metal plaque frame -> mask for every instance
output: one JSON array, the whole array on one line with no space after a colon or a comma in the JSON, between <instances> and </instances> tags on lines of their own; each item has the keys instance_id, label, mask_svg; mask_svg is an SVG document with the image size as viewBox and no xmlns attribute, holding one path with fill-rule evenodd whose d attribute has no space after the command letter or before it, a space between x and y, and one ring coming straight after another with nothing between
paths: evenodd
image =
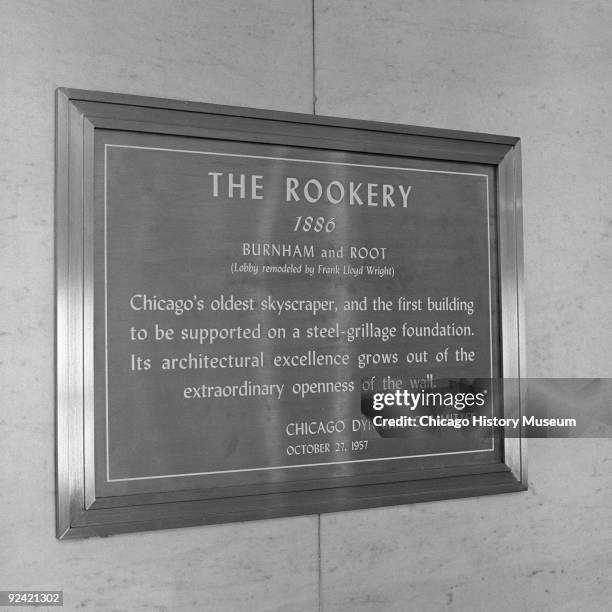
<instances>
[{"instance_id":1,"label":"metal plaque frame","mask_svg":"<svg viewBox=\"0 0 612 612\"><path fill-rule=\"evenodd\" d=\"M56 390L57 536L61 539L184 526L310 514L526 490L527 478L525 440L519 436L503 436L504 458L500 464L426 469L418 477L389 474L378 482L360 480L359 475L342 477L332 484L315 481L271 492L227 495L221 489L214 497L192 488L184 491L125 495L111 500L96 499L94 483L93 356L93 221L90 212L93 201L94 132L101 129L307 147L317 149L484 164L493 167L496 179L497 244L501 369L504 381L503 416L521 417L524 403L519 381L524 370L521 163L519 138L317 116L62 88L57 90L56 161Z\"/></svg>"}]
</instances>

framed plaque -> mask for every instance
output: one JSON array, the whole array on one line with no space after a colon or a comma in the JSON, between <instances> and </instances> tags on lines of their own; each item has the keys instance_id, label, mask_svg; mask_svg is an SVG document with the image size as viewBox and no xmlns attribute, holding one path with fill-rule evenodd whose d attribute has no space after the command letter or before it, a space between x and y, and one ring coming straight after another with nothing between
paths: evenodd
<instances>
[{"instance_id":1,"label":"framed plaque","mask_svg":"<svg viewBox=\"0 0 612 612\"><path fill-rule=\"evenodd\" d=\"M522 414L522 255L519 139L515 138L67 89L57 91L56 235L57 351L57 534L64 538L335 511L523 490L526 482L526 460L521 438L490 422ZM469 417L482 419L479 427L446 427L446 420Z\"/></svg>"}]
</instances>

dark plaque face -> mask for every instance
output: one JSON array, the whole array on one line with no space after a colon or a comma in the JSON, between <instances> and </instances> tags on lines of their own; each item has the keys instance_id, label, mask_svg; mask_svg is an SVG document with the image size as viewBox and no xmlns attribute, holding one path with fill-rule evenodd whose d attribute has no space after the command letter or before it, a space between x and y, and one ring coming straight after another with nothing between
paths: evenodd
<instances>
[{"instance_id":1,"label":"dark plaque face","mask_svg":"<svg viewBox=\"0 0 612 612\"><path fill-rule=\"evenodd\" d=\"M388 461L400 461L403 469L418 467L420 459L435 457L441 465L500 460L492 434L431 426L405 429L401 435L382 436L364 402L378 393L442 391L440 380L496 377L494 332L497 297L492 270L494 255L493 173L485 166L425 162L421 160L184 138L149 138L119 133L99 134L95 216L96 279L95 326L98 365L96 414L99 491L113 492L124 483L149 491L177 487L182 479L239 484L274 482L281 476L293 480L353 472L360 463L367 473L389 470ZM459 412L436 409L433 416ZM496 408L488 401L484 413Z\"/></svg>"},{"instance_id":2,"label":"dark plaque face","mask_svg":"<svg viewBox=\"0 0 612 612\"><path fill-rule=\"evenodd\" d=\"M508 382L520 376L519 332L521 328L520 159L517 139L511 138L69 90L58 91L57 176L57 274L58 534L60 538L321 512L522 490L524 459L519 437L507 435L493 417L521 416L521 390Z\"/></svg>"}]
</instances>

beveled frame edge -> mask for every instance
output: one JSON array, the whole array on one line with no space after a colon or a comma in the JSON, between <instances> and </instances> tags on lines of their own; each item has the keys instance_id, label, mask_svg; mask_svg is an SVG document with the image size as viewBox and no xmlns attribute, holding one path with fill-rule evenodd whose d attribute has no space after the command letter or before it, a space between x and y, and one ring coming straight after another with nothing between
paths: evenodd
<instances>
[{"instance_id":1,"label":"beveled frame edge","mask_svg":"<svg viewBox=\"0 0 612 612\"><path fill-rule=\"evenodd\" d=\"M103 536L132 532L269 519L373 508L443 500L518 492L525 490L509 470L455 477L437 478L410 483L408 488L404 483L331 488L325 491L325 499L309 490L297 491L291 494L291 503L287 504L287 494L272 494L226 498L212 505L204 501L173 502L129 507L92 510L76 515L73 523L60 539L70 539L94 536Z\"/></svg>"},{"instance_id":2,"label":"beveled frame edge","mask_svg":"<svg viewBox=\"0 0 612 612\"><path fill-rule=\"evenodd\" d=\"M526 447L523 439L505 439L506 469L494 472L436 478L420 482L394 483L325 489L325 500L319 496L313 501L309 491L230 498L231 504L245 507L235 512L218 503L216 512L210 512L210 500L160 503L150 507L140 506L86 510L94 503L84 467L86 458L84 408L90 376L85 370L84 345L91 341L84 329L84 250L84 242L89 222L84 216L84 197L91 188L85 175L84 141L92 136L94 127L151 131L152 122L141 124L126 116L126 107L136 107L141 111L167 110L207 115L237 117L375 132L393 132L408 136L440 139L441 146L431 158L497 165L497 182L500 216L500 274L512 273L512 281L501 286L502 302L500 310L502 326L503 376L524 372L522 281L522 252L520 178L520 139L511 137L263 110L62 88L56 90L56 173L55 177L56 249L56 470L57 538L65 539L154 529L310 514L526 490ZM463 155L457 160L445 141L460 141ZM522 411L522 390L505 395ZM106 104L102 111L87 115L88 103ZM473 151L477 145L486 147L485 161ZM169 124L160 133L172 133L176 125Z\"/></svg>"},{"instance_id":3,"label":"beveled frame edge","mask_svg":"<svg viewBox=\"0 0 612 612\"><path fill-rule=\"evenodd\" d=\"M65 375L68 369L66 347L60 345L67 340L68 332L67 312L68 308L67 288L68 260L68 212L67 207L58 204L67 199L68 189L68 141L69 133L67 128L69 108L66 95L58 91L56 95L55 158L55 238L54 319L55 345L54 349L55 367L54 371L55 409L55 444L56 466L55 474L56 496L56 527L57 537L61 539L68 533L70 525L70 513L67 501L69 494L69 480L68 476L70 461L68 455L67 438L68 416L60 407L68 404L68 387Z\"/></svg>"},{"instance_id":4,"label":"beveled frame edge","mask_svg":"<svg viewBox=\"0 0 612 612\"><path fill-rule=\"evenodd\" d=\"M60 87L56 90L71 101L96 102L138 107L223 115L279 121L363 129L376 131L420 135L431 137L478 141L512 146L518 142L519 138L510 136L444 129L338 117L290 112L271 109L260 109L183 100L141 96L137 95Z\"/></svg>"},{"instance_id":5,"label":"beveled frame edge","mask_svg":"<svg viewBox=\"0 0 612 612\"><path fill-rule=\"evenodd\" d=\"M74 306L82 302L82 223L78 203L83 201L82 184L82 118L63 92L58 91L56 98L56 163L55 186L55 291L56 295L55 318L55 352L56 368L55 377L56 399L56 477L57 535L61 540L70 530L73 518L82 510L83 472L82 438L83 394L82 310Z\"/></svg>"},{"instance_id":6,"label":"beveled frame edge","mask_svg":"<svg viewBox=\"0 0 612 612\"><path fill-rule=\"evenodd\" d=\"M510 149L498 168L498 181L497 190L499 218L499 234L501 317L502 370L505 417L522 419L525 413L525 386L520 382L525 373L524 275L522 222L523 214L521 168L521 144L519 139ZM518 433L507 428L507 433L504 437L504 461L521 484L527 489L528 484L527 461L527 446L521 421Z\"/></svg>"}]
</instances>

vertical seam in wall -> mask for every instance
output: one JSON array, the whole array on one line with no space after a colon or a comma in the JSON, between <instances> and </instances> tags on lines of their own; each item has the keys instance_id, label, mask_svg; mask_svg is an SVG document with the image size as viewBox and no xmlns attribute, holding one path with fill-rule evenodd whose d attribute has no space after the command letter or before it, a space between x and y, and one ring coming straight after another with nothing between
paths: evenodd
<instances>
[{"instance_id":1,"label":"vertical seam in wall","mask_svg":"<svg viewBox=\"0 0 612 612\"><path fill-rule=\"evenodd\" d=\"M321 550L321 514L318 514L318 530L317 528L318 536L318 611L322 612L323 608L322 595L322 573Z\"/></svg>"},{"instance_id":2,"label":"vertical seam in wall","mask_svg":"<svg viewBox=\"0 0 612 612\"><path fill-rule=\"evenodd\" d=\"M312 95L313 111L313 115L316 115L316 73L315 50L315 0L312 0Z\"/></svg>"},{"instance_id":3,"label":"vertical seam in wall","mask_svg":"<svg viewBox=\"0 0 612 612\"><path fill-rule=\"evenodd\" d=\"M320 512L317 516L317 589L318 607L318 612L322 612L323 608L322 595L322 571L321 548L321 515ZM311 10L312 12L312 21L311 25L312 29L312 99L313 115L316 115L316 54L315 31L315 0L312 0Z\"/></svg>"}]
</instances>

